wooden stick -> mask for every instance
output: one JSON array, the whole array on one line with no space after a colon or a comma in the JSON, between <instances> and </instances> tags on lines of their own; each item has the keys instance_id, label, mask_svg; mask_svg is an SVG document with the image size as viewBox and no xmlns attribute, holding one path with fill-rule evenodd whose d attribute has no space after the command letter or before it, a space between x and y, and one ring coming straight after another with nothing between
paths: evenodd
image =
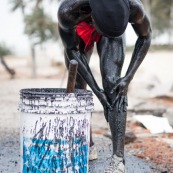
<instances>
[{"instance_id":1,"label":"wooden stick","mask_svg":"<svg viewBox=\"0 0 173 173\"><path fill-rule=\"evenodd\" d=\"M76 60L71 60L69 66L69 70L68 77L67 86L66 93L73 93L75 88L76 78L77 73L78 63Z\"/></svg>"}]
</instances>

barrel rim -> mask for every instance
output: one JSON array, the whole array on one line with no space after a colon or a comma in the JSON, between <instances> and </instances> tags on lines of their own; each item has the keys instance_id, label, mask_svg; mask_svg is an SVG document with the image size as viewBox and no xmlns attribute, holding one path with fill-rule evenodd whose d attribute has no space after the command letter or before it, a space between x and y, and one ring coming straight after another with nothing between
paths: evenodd
<instances>
[{"instance_id":1,"label":"barrel rim","mask_svg":"<svg viewBox=\"0 0 173 173\"><path fill-rule=\"evenodd\" d=\"M25 94L40 95L62 95L60 94L65 95L69 95L73 94L78 95L91 95L92 97L92 91L90 90L80 89L76 89L75 88L74 93L66 93L66 89L64 88L23 88L25 89L21 89L20 92L21 95Z\"/></svg>"}]
</instances>

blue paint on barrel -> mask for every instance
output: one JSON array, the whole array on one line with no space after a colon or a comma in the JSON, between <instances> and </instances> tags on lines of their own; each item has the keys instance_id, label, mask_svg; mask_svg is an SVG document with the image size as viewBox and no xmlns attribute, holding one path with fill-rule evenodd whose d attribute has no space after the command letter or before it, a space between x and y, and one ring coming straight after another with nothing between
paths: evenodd
<instances>
[{"instance_id":1,"label":"blue paint on barrel","mask_svg":"<svg viewBox=\"0 0 173 173\"><path fill-rule=\"evenodd\" d=\"M88 169L88 144L85 138L76 138L69 141L64 140L60 139L55 140L41 139L34 139L23 138L23 173L65 173L71 171L75 173L87 173ZM67 146L68 144L68 148L67 150Z\"/></svg>"}]
</instances>

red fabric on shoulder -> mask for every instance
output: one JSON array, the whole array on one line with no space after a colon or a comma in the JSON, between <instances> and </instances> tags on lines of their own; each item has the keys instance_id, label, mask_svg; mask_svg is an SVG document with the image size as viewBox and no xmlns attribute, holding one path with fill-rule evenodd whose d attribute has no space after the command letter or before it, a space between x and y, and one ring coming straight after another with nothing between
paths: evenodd
<instances>
[{"instance_id":1,"label":"red fabric on shoulder","mask_svg":"<svg viewBox=\"0 0 173 173\"><path fill-rule=\"evenodd\" d=\"M91 25L86 22L82 22L78 24L76 28L76 31L79 37L81 37L83 41L84 41L86 46L85 45L85 49L84 51L86 52L90 50L94 45L94 42L98 42L100 39L101 35L97 33L96 29L92 26L94 25Z\"/></svg>"}]
</instances>

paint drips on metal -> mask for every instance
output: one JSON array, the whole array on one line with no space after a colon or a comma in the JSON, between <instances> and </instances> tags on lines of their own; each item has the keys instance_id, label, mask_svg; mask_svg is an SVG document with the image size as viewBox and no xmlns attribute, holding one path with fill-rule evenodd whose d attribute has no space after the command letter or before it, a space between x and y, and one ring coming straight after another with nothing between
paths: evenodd
<instances>
[{"instance_id":1,"label":"paint drips on metal","mask_svg":"<svg viewBox=\"0 0 173 173\"><path fill-rule=\"evenodd\" d=\"M21 114L21 140L22 148L21 152L22 156L22 165L21 172L26 173L50 173L54 172L67 173L88 173L88 157L89 141L90 119L90 115L93 108L93 100L91 91L81 90L76 90L75 93L69 94L65 93L65 89L26 89L20 91L21 97L19 107Z\"/></svg>"}]
</instances>

